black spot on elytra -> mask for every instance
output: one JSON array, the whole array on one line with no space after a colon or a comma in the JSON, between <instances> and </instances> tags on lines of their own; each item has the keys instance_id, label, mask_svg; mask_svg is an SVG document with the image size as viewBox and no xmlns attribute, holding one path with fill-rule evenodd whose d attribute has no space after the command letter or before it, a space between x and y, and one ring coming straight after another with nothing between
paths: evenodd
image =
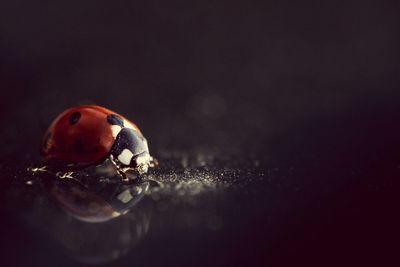
<instances>
[{"instance_id":1,"label":"black spot on elytra","mask_svg":"<svg viewBox=\"0 0 400 267\"><path fill-rule=\"evenodd\" d=\"M79 120L81 116L81 113L79 112L75 112L71 114L69 118L69 124L72 125L76 124Z\"/></svg>"},{"instance_id":2,"label":"black spot on elytra","mask_svg":"<svg viewBox=\"0 0 400 267\"><path fill-rule=\"evenodd\" d=\"M117 125L122 127L124 126L123 123L123 119L118 116L114 114L111 114L107 116L107 120L109 124L113 125Z\"/></svg>"},{"instance_id":3,"label":"black spot on elytra","mask_svg":"<svg viewBox=\"0 0 400 267\"><path fill-rule=\"evenodd\" d=\"M84 141L80 139L75 139L74 142L74 150L76 153L85 154L93 154L98 153L101 149L102 148L98 145L92 144L94 145L85 145ZM100 140L99 138L98 140Z\"/></svg>"},{"instance_id":4,"label":"black spot on elytra","mask_svg":"<svg viewBox=\"0 0 400 267\"><path fill-rule=\"evenodd\" d=\"M82 153L83 153L85 149L82 140L78 139L76 139L74 143L75 149L75 151Z\"/></svg>"}]
</instances>

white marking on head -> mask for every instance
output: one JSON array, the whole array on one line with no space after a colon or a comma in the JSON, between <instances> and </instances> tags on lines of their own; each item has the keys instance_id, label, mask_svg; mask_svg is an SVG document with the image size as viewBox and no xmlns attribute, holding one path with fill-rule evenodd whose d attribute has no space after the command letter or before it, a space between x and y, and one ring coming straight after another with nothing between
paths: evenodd
<instances>
[{"instance_id":1,"label":"white marking on head","mask_svg":"<svg viewBox=\"0 0 400 267\"><path fill-rule=\"evenodd\" d=\"M117 197L120 201L124 203L128 203L129 201L133 199L133 197L128 189L124 191L117 196Z\"/></svg>"},{"instance_id":2,"label":"white marking on head","mask_svg":"<svg viewBox=\"0 0 400 267\"><path fill-rule=\"evenodd\" d=\"M112 135L115 139L121 130L122 129L121 126L117 125L111 125Z\"/></svg>"},{"instance_id":3,"label":"white marking on head","mask_svg":"<svg viewBox=\"0 0 400 267\"><path fill-rule=\"evenodd\" d=\"M123 121L124 127L132 129L136 131L138 131L138 127L137 126L132 124L132 123L127 120L125 120Z\"/></svg>"},{"instance_id":4,"label":"white marking on head","mask_svg":"<svg viewBox=\"0 0 400 267\"><path fill-rule=\"evenodd\" d=\"M148 169L150 165L151 158L149 154L150 153L143 153L139 155L135 158L135 159L137 167L137 170L140 174L147 173Z\"/></svg>"},{"instance_id":5,"label":"white marking on head","mask_svg":"<svg viewBox=\"0 0 400 267\"><path fill-rule=\"evenodd\" d=\"M120 153L122 154L118 155L118 159L121 163L125 165L129 165L133 156L133 154L129 149L125 149Z\"/></svg>"},{"instance_id":6,"label":"white marking on head","mask_svg":"<svg viewBox=\"0 0 400 267\"><path fill-rule=\"evenodd\" d=\"M150 162L150 155L147 153L143 153L139 155L138 155L136 159L136 163L137 165L148 164L146 163Z\"/></svg>"}]
</instances>

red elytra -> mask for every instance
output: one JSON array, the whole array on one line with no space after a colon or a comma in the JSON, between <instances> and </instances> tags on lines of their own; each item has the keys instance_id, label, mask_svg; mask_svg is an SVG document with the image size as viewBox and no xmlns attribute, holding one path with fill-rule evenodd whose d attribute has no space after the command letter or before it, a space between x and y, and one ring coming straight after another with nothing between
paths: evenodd
<instances>
[{"instance_id":1,"label":"red elytra","mask_svg":"<svg viewBox=\"0 0 400 267\"><path fill-rule=\"evenodd\" d=\"M137 126L122 116L106 108L95 105L85 105L68 109L61 113L51 124L44 136L41 152L44 157L49 160L60 160L75 163L82 163L87 164L99 162L105 159L108 155L115 141L113 134L111 125L107 122L107 116L111 114L115 114L129 123L138 134L142 135ZM74 119L71 115L77 115Z\"/></svg>"}]
</instances>

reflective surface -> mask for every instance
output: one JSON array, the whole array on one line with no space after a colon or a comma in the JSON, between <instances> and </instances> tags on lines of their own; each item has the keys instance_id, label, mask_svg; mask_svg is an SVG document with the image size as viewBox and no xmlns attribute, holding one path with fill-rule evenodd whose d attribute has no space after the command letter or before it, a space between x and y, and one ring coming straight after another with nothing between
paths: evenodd
<instances>
[{"instance_id":1,"label":"reflective surface","mask_svg":"<svg viewBox=\"0 0 400 267\"><path fill-rule=\"evenodd\" d=\"M87 263L115 266L130 266L134 261L141 266L155 266L162 264L179 266L194 265L229 266L233 264L284 264L293 262L293 257L302 262L320 263L336 254L332 262L340 262L346 258L353 262L366 259L376 262L387 261L380 256L390 252L391 245L377 246L382 242L392 240L391 233L396 226L393 214L397 196L394 182L400 171L396 157L396 133L388 134L389 130L398 130L389 123L393 118L386 115L376 122L353 122L340 128L330 126L316 132L314 126L275 140L277 145L272 145L270 151L275 157L226 157L210 152L185 153L176 151L159 153L161 164L140 182L130 188L131 202L123 206L118 198L127 188L118 186L119 182L107 181L108 186L89 179L83 182L98 191L89 191L69 178L61 178L41 172L3 168L3 177L10 179L3 196L3 212L7 231L2 242L8 242L10 250L23 252L28 258L14 258L12 252L6 256L18 265L24 265L28 261L40 262L46 265L72 266ZM377 130L382 131L389 142L385 144L374 138ZM87 177L83 172L70 175L76 178ZM367 251L377 253L369 256L363 255ZM119 216L108 216L117 210ZM365 134L368 128L374 135ZM52 186L45 185L49 178ZM346 135L338 134L346 129ZM317 135L320 141L314 141Z\"/></svg>"},{"instance_id":2,"label":"reflective surface","mask_svg":"<svg viewBox=\"0 0 400 267\"><path fill-rule=\"evenodd\" d=\"M232 203L230 198L236 195L241 198L249 194L247 187L255 183L262 183L265 178L258 159L239 160L232 158L220 161L211 153L200 152L194 155L180 153L166 154L162 160L162 164L140 180L133 181L129 184L123 184L118 176L109 169L109 163L75 172L52 172L50 167L30 167L21 171L12 181L5 198L6 210L10 210L12 218L35 238L33 242L39 244L51 244L50 254L57 253L67 265L71 264L70 259L76 263L104 264L122 264L124 257L131 258L144 257L147 253L160 253L156 247L167 245L163 250L187 248L207 236L212 237L224 232L246 217L237 216L236 212L244 213L246 208L241 206L246 204L236 200ZM147 247L146 238L154 248L143 254L142 246ZM148 263L153 264L166 259L160 258L152 258L149 254ZM174 256L179 262L189 256L179 253ZM41 253L48 254L49 250L36 252L35 261ZM188 238L195 243L188 243L180 238ZM46 261L53 262L55 258L49 256ZM24 259L19 259L17 264L23 264ZM164 238L172 238L166 244ZM171 242L179 247L170 247Z\"/></svg>"}]
</instances>

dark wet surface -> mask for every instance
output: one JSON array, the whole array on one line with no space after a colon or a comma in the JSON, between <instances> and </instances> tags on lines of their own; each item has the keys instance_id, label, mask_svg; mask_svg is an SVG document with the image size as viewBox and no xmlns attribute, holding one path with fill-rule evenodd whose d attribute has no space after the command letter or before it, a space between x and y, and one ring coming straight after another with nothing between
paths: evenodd
<instances>
[{"instance_id":1,"label":"dark wet surface","mask_svg":"<svg viewBox=\"0 0 400 267\"><path fill-rule=\"evenodd\" d=\"M89 263L107 266L248 266L279 265L353 266L366 265L385 266L398 264L398 182L400 175L399 41L398 34L399 17L396 3L355 1L289 2L200 2L158 1L117 4L101 1L76 5L68 1L61 4L12 1L0 3L0 117L2 125L0 131L0 215L0 266L83 266ZM136 184L122 185L110 175L93 174L91 169L70 174L31 171L42 164L38 149L44 133L53 118L66 108L80 104L96 104L105 106L134 121L148 140L151 154L161 162Z\"/></svg>"},{"instance_id":2,"label":"dark wet surface","mask_svg":"<svg viewBox=\"0 0 400 267\"><path fill-rule=\"evenodd\" d=\"M399 128L393 124L398 118L396 114L371 112L366 120L361 114L356 120L337 118L315 121L310 126L297 130L296 134L280 135L267 154L236 157L201 151L188 153L180 151L160 153L160 167L151 170L146 177L159 183L152 183L143 198L130 208L130 212L103 223L89 223L80 221L65 213L58 202L40 179L50 175L25 171L24 166L2 165L2 182L9 183L2 194L3 233L1 242L7 242L5 258L23 266L32 261L47 266L56 265L63 266L79 265L83 262L111 264L117 266L136 264L143 266L157 266L161 264L180 266L263 264L284 264L296 262L324 263L328 261L333 264L344 262L354 264L361 262L388 263L395 259L394 232L397 228L396 217L398 193L397 182L400 173L399 148ZM105 199L115 191L97 187L96 192Z\"/></svg>"}]
</instances>

